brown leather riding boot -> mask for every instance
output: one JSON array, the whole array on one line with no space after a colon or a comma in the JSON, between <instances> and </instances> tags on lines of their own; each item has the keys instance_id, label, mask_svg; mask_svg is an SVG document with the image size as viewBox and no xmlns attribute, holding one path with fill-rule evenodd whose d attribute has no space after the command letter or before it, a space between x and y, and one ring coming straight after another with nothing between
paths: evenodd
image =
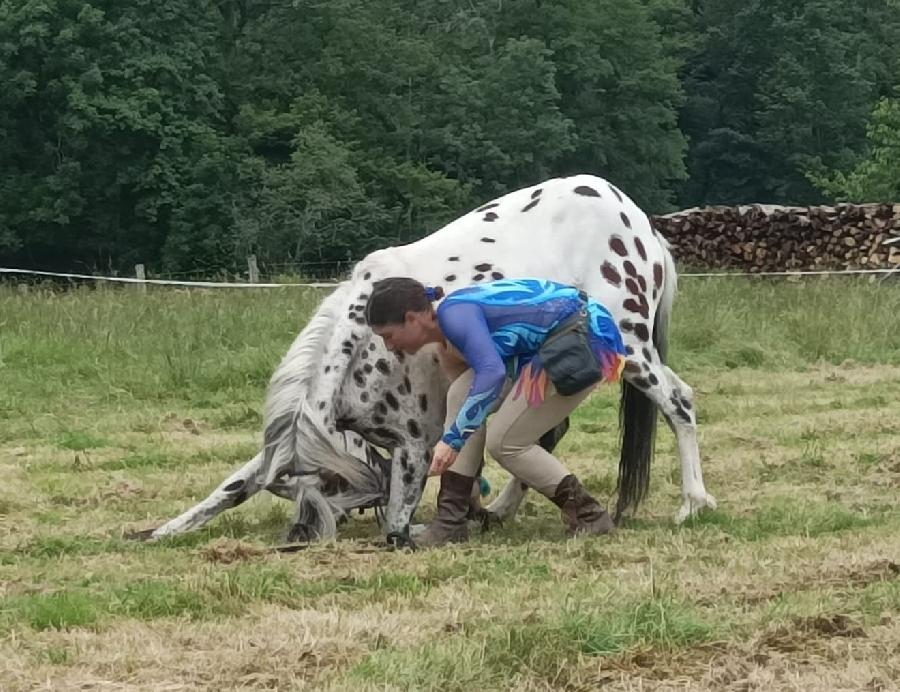
<instances>
[{"instance_id":1,"label":"brown leather riding boot","mask_svg":"<svg viewBox=\"0 0 900 692\"><path fill-rule=\"evenodd\" d=\"M597 535L608 534L615 530L615 525L609 514L585 489L574 475L570 474L564 477L557 487L551 499L561 510L562 517L569 535L584 534L593 534Z\"/></svg>"},{"instance_id":2,"label":"brown leather riding boot","mask_svg":"<svg viewBox=\"0 0 900 692\"><path fill-rule=\"evenodd\" d=\"M446 470L441 476L440 487L437 503L437 513L433 520L415 540L417 547L424 548L441 546L450 543L462 543L468 540L467 518L474 478Z\"/></svg>"}]
</instances>

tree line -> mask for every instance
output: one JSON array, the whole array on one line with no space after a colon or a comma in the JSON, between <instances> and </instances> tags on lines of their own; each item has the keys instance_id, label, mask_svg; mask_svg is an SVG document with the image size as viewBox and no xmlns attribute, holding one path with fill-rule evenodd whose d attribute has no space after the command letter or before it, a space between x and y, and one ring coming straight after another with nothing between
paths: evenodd
<instances>
[{"instance_id":1,"label":"tree line","mask_svg":"<svg viewBox=\"0 0 900 692\"><path fill-rule=\"evenodd\" d=\"M0 264L57 269L121 269L142 261L155 271L237 272L251 252L266 262L333 263L358 258L374 248L413 241L484 200L551 176L590 171L613 180L650 213L715 203L813 204L835 200L895 201L900 188L900 0L327 0L0 0Z\"/></svg>"}]
</instances>

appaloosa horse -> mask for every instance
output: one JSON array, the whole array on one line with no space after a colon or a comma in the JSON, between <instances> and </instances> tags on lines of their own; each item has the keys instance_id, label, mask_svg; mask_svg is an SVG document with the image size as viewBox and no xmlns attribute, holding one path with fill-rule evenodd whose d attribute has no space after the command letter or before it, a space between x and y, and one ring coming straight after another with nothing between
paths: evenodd
<instances>
[{"instance_id":1,"label":"appaloosa horse","mask_svg":"<svg viewBox=\"0 0 900 692\"><path fill-rule=\"evenodd\" d=\"M409 523L424 487L432 446L442 435L447 383L431 348L411 356L390 353L367 326L362 314L374 281L391 276L408 276L448 292L461 287L504 277L539 277L577 286L606 306L617 321L627 349L620 413L623 434L619 468L617 515L638 505L647 492L658 409L676 435L682 469L683 497L676 522L716 503L704 488L697 440L696 411L692 390L665 364L667 328L676 286L676 273L667 243L652 227L646 215L622 192L602 178L583 175L550 180L506 195L472 211L416 243L372 252L355 266L352 276L327 297L290 349L271 380L266 407L264 445L259 454L223 482L206 500L154 531L154 537L179 533L199 526L262 489L296 500L297 510L292 533L327 538L336 534L336 520L352 508L386 505L385 533L395 543L407 542ZM526 491L514 478L488 510L504 519L514 513ZM378 448L388 451L389 460L379 455Z\"/></svg>"}]
</instances>

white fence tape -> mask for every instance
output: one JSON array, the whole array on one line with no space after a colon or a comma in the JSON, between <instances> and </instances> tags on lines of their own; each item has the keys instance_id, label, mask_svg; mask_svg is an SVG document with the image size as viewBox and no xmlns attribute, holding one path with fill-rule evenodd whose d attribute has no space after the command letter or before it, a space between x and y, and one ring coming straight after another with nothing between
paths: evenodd
<instances>
[{"instance_id":1,"label":"white fence tape","mask_svg":"<svg viewBox=\"0 0 900 692\"><path fill-rule=\"evenodd\" d=\"M230 282L193 281L150 279L141 279L126 277L115 277L68 273L61 273L22 269L8 268L0 268L0 274L19 274L66 278L72 278L101 281L143 284L182 286L204 288L263 288L286 287L304 287L323 288L337 286L338 282L284 283L252 283Z\"/></svg>"},{"instance_id":2,"label":"white fence tape","mask_svg":"<svg viewBox=\"0 0 900 692\"><path fill-rule=\"evenodd\" d=\"M61 273L11 268L0 268L0 274L17 274L126 283L178 286L201 288L270 288L293 287L328 288L337 286L339 282L275 283L259 283L192 281L152 279L141 279L126 277L116 277L69 273ZM806 276L871 275L900 273L900 265L896 268L880 269L797 271L763 272L719 272L697 273L678 273L679 278L732 277L799 277Z\"/></svg>"}]
</instances>

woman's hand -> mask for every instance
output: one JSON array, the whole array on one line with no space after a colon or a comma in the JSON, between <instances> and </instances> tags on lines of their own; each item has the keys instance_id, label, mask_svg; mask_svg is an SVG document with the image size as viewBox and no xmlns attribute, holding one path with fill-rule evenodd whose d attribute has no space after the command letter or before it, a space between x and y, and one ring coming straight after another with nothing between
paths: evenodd
<instances>
[{"instance_id":1,"label":"woman's hand","mask_svg":"<svg viewBox=\"0 0 900 692\"><path fill-rule=\"evenodd\" d=\"M440 475L450 467L455 461L458 455L458 451L441 441L434 448L431 466L430 465L429 475L436 476Z\"/></svg>"}]
</instances>

